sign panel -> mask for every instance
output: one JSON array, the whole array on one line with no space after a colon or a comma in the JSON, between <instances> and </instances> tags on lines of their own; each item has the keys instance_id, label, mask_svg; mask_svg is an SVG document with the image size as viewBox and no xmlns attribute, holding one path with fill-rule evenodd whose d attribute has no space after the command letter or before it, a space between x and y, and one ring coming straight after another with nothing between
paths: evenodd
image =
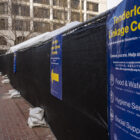
<instances>
[{"instance_id":1,"label":"sign panel","mask_svg":"<svg viewBox=\"0 0 140 140\"><path fill-rule=\"evenodd\" d=\"M16 73L16 51L14 54L14 58L13 67L13 73Z\"/></svg>"},{"instance_id":2,"label":"sign panel","mask_svg":"<svg viewBox=\"0 0 140 140\"><path fill-rule=\"evenodd\" d=\"M110 140L140 140L140 0L123 0L123 2L109 14L107 21L107 39L108 61L108 89L109 105L109 124Z\"/></svg>"},{"instance_id":3,"label":"sign panel","mask_svg":"<svg viewBox=\"0 0 140 140\"><path fill-rule=\"evenodd\" d=\"M51 94L57 98L61 100L62 100L62 35L59 35L55 37L54 38L52 42L51 52L50 63L50 75L51 79L50 77L51 81Z\"/></svg>"}]
</instances>

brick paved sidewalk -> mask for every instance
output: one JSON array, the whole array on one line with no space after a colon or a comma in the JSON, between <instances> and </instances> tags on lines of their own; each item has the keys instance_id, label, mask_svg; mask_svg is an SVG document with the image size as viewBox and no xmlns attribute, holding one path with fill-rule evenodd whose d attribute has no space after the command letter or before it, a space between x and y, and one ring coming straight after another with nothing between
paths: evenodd
<instances>
[{"instance_id":1,"label":"brick paved sidewalk","mask_svg":"<svg viewBox=\"0 0 140 140\"><path fill-rule=\"evenodd\" d=\"M0 75L0 140L56 140L56 139L51 131L49 127L43 128L42 127L30 128L27 126L27 122L29 111L30 110L28 110L30 106L28 102L25 101L22 97L18 99L10 99L9 95L8 94L8 90L12 89L12 87L8 84L2 84L1 82L2 78Z\"/></svg>"}]
</instances>

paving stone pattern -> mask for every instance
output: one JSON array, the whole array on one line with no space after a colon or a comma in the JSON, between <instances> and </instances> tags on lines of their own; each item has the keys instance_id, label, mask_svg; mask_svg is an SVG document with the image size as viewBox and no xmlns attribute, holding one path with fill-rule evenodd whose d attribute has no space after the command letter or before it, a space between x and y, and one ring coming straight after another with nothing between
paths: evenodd
<instances>
[{"instance_id":1,"label":"paving stone pattern","mask_svg":"<svg viewBox=\"0 0 140 140\"><path fill-rule=\"evenodd\" d=\"M8 94L8 90L12 89L13 88L9 85L11 84L2 84L1 82L2 78L0 75L0 140L56 140L56 139L48 125L46 128L43 127L29 128L27 124L28 115L29 113L29 109L31 106L26 100L21 97L22 98L16 99L10 99L9 95Z\"/></svg>"}]
</instances>

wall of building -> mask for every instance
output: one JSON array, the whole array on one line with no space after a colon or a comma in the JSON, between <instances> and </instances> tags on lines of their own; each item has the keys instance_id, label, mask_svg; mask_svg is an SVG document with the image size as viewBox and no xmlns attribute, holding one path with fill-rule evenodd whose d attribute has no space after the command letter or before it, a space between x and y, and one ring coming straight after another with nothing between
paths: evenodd
<instances>
[{"instance_id":1,"label":"wall of building","mask_svg":"<svg viewBox=\"0 0 140 140\"><path fill-rule=\"evenodd\" d=\"M107 9L110 9L118 5L122 0L107 0Z\"/></svg>"},{"instance_id":2,"label":"wall of building","mask_svg":"<svg viewBox=\"0 0 140 140\"><path fill-rule=\"evenodd\" d=\"M1 50L2 49L6 49L10 47L11 46L15 45L15 43L19 43L21 41L25 41L21 39L23 35L25 40L41 33L54 30L63 26L67 23L74 21L80 21L82 22L87 20L91 18L100 13L104 12L107 8L106 0L19 0L2 0L0 3L0 36L4 36L7 42L7 44L5 47L1 47L4 45L0 44ZM14 40L18 39L18 41Z\"/></svg>"}]
</instances>

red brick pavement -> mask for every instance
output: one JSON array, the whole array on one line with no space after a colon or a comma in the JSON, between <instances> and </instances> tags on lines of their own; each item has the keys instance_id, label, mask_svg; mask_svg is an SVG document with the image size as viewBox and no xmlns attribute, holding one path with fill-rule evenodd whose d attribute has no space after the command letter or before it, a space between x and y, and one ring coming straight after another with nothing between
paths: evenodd
<instances>
[{"instance_id":1,"label":"red brick pavement","mask_svg":"<svg viewBox=\"0 0 140 140\"><path fill-rule=\"evenodd\" d=\"M2 78L0 75L0 140L56 140L56 139L48 126L44 128L42 127L30 128L27 126L27 122L29 111L28 109L32 106L31 105L21 97L22 98L16 99L10 99L9 95L8 94L8 90L13 88L8 84L2 84L1 82Z\"/></svg>"}]
</instances>

